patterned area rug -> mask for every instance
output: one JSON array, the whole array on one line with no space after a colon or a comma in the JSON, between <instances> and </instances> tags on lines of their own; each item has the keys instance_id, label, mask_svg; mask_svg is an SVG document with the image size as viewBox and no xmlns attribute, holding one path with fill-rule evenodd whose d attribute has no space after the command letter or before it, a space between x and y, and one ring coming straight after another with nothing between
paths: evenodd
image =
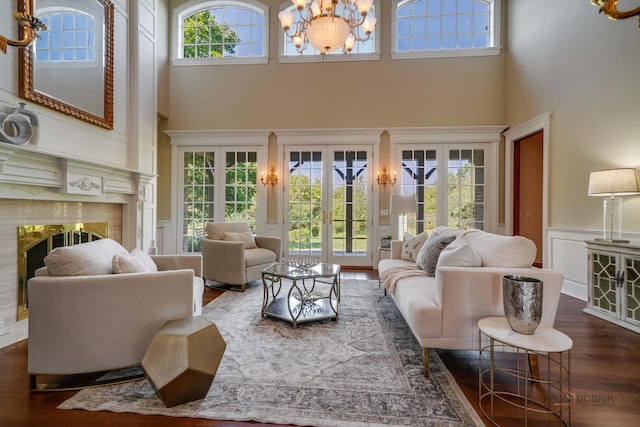
<instances>
[{"instance_id":1,"label":"patterned area rug","mask_svg":"<svg viewBox=\"0 0 640 427\"><path fill-rule=\"evenodd\" d=\"M227 420L264 422L299 425L366 427L379 426L484 426L435 352L430 352L428 380L422 374L422 350L390 298L384 296L375 280L343 280L339 320L304 323L294 329L286 322L261 317L262 287L253 285L244 293L227 292L205 307L203 315L216 324L228 345L207 398L167 409L146 379L136 382L83 390L59 406L63 409L80 409Z\"/></svg>"}]
</instances>

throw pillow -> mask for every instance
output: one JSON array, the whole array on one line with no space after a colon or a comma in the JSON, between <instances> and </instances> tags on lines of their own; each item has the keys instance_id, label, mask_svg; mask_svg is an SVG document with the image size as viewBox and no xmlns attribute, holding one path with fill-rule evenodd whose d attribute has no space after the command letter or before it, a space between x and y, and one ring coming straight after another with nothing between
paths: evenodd
<instances>
[{"instance_id":1,"label":"throw pillow","mask_svg":"<svg viewBox=\"0 0 640 427\"><path fill-rule=\"evenodd\" d=\"M228 241L235 241L244 242L245 246L245 250L246 249L258 248L254 237L251 231L247 232L223 232L223 240Z\"/></svg>"},{"instance_id":2,"label":"throw pillow","mask_svg":"<svg viewBox=\"0 0 640 427\"><path fill-rule=\"evenodd\" d=\"M125 255L114 255L112 259L112 269L115 274L138 273L145 272L145 269L140 260L136 257L130 254Z\"/></svg>"},{"instance_id":3,"label":"throw pillow","mask_svg":"<svg viewBox=\"0 0 640 427\"><path fill-rule=\"evenodd\" d=\"M114 255L112 259L112 266L113 272L117 274L149 272L158 272L157 266L150 256L145 253L138 248L134 248L129 255Z\"/></svg>"},{"instance_id":4,"label":"throw pillow","mask_svg":"<svg viewBox=\"0 0 640 427\"><path fill-rule=\"evenodd\" d=\"M417 256L428 237L428 232L423 232L415 236L410 233L405 233L403 242L401 255L401 259L416 262Z\"/></svg>"},{"instance_id":5,"label":"throw pillow","mask_svg":"<svg viewBox=\"0 0 640 427\"><path fill-rule=\"evenodd\" d=\"M117 242L111 239L101 239L94 241L71 246L57 248L53 250L44 258L44 262L51 276L56 276L92 275L112 274L112 259L114 255L127 255L128 251Z\"/></svg>"},{"instance_id":6,"label":"throw pillow","mask_svg":"<svg viewBox=\"0 0 640 427\"><path fill-rule=\"evenodd\" d=\"M463 235L458 237L440 253L437 264L437 268L442 266L449 267L480 267L482 263L481 257L468 243Z\"/></svg>"},{"instance_id":7,"label":"throw pillow","mask_svg":"<svg viewBox=\"0 0 640 427\"><path fill-rule=\"evenodd\" d=\"M431 277L435 277L436 268L437 266L439 257L442 251L452 242L456 239L455 235L432 240L425 243L417 257L416 265L424 271Z\"/></svg>"}]
</instances>

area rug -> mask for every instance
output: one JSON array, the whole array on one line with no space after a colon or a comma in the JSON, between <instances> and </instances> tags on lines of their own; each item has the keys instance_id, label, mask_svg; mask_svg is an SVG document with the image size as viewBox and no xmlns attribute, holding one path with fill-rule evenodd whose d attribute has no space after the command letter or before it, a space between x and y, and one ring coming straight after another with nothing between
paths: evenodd
<instances>
[{"instance_id":1,"label":"area rug","mask_svg":"<svg viewBox=\"0 0 640 427\"><path fill-rule=\"evenodd\" d=\"M339 319L300 324L296 329L284 321L261 317L262 287L257 285L250 286L245 293L227 292L204 307L203 315L215 323L224 337L227 347L207 398L166 409L146 379L136 382L82 390L58 407L64 409L78 409L242 421L253 421L294 425L367 427L380 426L427 426L448 427L484 425L434 351L429 354L429 379L422 375L422 350L389 296L385 296L374 280L342 280Z\"/></svg>"}]
</instances>

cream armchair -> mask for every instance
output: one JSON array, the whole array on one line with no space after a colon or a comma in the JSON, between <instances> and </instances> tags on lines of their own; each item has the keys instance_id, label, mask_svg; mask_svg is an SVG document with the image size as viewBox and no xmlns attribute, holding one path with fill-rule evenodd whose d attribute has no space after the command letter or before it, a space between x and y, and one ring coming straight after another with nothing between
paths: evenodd
<instances>
[{"instance_id":1,"label":"cream armchair","mask_svg":"<svg viewBox=\"0 0 640 427\"><path fill-rule=\"evenodd\" d=\"M248 224L243 222L215 223L207 223L206 230L206 236L202 243L203 269L203 279L209 280L228 285L239 286L243 292L246 288L246 283L261 278L261 271L272 263L280 261L282 252L282 245L280 237L266 236L253 236Z\"/></svg>"},{"instance_id":2,"label":"cream armchair","mask_svg":"<svg viewBox=\"0 0 640 427\"><path fill-rule=\"evenodd\" d=\"M138 273L52 276L47 267L40 268L28 282L29 303L28 371L32 390L42 389L46 386L38 382L38 375L62 375L92 373L133 366L141 363L150 342L157 330L168 320L188 317L201 314L204 285L200 276L202 259L199 254L179 255L157 255L152 257L159 271Z\"/></svg>"}]
</instances>

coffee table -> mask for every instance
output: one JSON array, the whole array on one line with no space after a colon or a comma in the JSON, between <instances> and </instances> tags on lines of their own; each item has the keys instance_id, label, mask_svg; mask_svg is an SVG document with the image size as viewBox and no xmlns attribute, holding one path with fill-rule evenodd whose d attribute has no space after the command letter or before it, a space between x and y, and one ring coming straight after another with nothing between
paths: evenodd
<instances>
[{"instance_id":1,"label":"coffee table","mask_svg":"<svg viewBox=\"0 0 640 427\"><path fill-rule=\"evenodd\" d=\"M340 265L321 263L307 267L303 267L282 263L275 263L262 270L263 293L262 315L284 320L290 322L295 329L299 323L327 319L338 320L340 296Z\"/></svg>"}]
</instances>

